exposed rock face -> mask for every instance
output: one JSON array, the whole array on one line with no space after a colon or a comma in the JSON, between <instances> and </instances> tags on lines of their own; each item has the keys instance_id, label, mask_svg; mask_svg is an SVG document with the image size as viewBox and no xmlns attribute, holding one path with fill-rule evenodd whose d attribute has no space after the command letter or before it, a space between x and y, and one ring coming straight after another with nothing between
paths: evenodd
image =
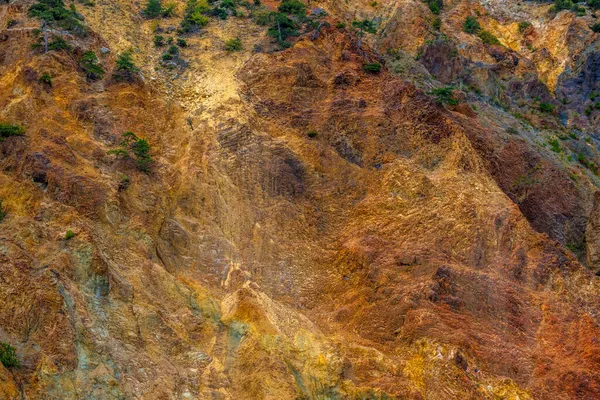
<instances>
[{"instance_id":1,"label":"exposed rock face","mask_svg":"<svg viewBox=\"0 0 600 400\"><path fill-rule=\"evenodd\" d=\"M600 193L597 191L594 197L594 202L592 210L590 214L586 230L586 240L587 262L589 267L597 273L600 271Z\"/></svg>"},{"instance_id":2,"label":"exposed rock face","mask_svg":"<svg viewBox=\"0 0 600 400\"><path fill-rule=\"evenodd\" d=\"M245 18L212 19L202 33L186 36L187 47L179 50L189 63L186 71L157 68L160 55L151 43L152 23L139 17L140 5L116 0L82 8L91 34L73 40L79 51L32 53L30 31L8 30L0 34L0 120L25 125L27 134L0 141L0 198L8 214L0 224L0 341L14 345L22 367L0 368L0 398L121 399L592 399L600 397L600 288L597 276L599 215L593 168L596 141L584 133L596 120L589 119L570 137L561 127L559 112L573 110L557 99L551 83L571 55L584 52L574 38L590 40L585 24L566 12L520 36L514 14L527 19L547 6L449 1L442 13L442 29L450 38L428 41L433 16L420 0L369 5L366 1L324 2L331 16L316 35L308 31L284 51L256 52L272 45L260 26ZM114 63L114 55L133 44L142 73L136 82L87 81L75 57L84 49L94 48L108 70ZM155 161L149 173L141 172L131 159L109 156L129 130L149 141ZM361 18L378 17L384 32L366 38L361 47L351 29L335 27L336 18L352 17L355 8ZM478 9L483 27L497 33L508 48L486 44L460 30L465 16ZM540 31L561 39L537 61L521 48L521 40L547 43ZM19 19L23 28L38 26L20 5L1 6L0 21ZM445 84L472 85L473 91L455 92L459 104L449 104L431 94ZM245 50L231 54L221 49L224 39L242 37ZM594 52L589 53L579 78L592 82ZM386 65L378 75L364 70L364 64L385 60ZM557 107L555 115L538 111L541 101ZM38 82L45 71L54 77L51 89ZM557 139L552 151L539 142L548 136ZM568 85L583 93L584 82L564 80ZM406 59L425 43L420 59ZM383 50L402 45L402 50L382 56ZM526 111L528 119L509 114ZM176 26L177 18L160 23Z\"/></svg>"}]
</instances>

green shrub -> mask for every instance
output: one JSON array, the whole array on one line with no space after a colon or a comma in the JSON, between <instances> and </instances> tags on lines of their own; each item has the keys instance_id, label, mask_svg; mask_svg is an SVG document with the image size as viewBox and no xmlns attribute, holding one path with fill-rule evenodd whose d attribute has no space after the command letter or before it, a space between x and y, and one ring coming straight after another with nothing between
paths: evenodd
<instances>
[{"instance_id":1,"label":"green shrub","mask_svg":"<svg viewBox=\"0 0 600 400\"><path fill-rule=\"evenodd\" d=\"M177 38L177 45L180 47L187 47L187 41L185 39L181 38Z\"/></svg>"},{"instance_id":2,"label":"green shrub","mask_svg":"<svg viewBox=\"0 0 600 400\"><path fill-rule=\"evenodd\" d=\"M24 128L20 126L6 123L0 123L0 141L1 141L5 138L13 136L22 136L24 133Z\"/></svg>"},{"instance_id":3,"label":"green shrub","mask_svg":"<svg viewBox=\"0 0 600 400\"><path fill-rule=\"evenodd\" d=\"M600 0L587 0L587 5L591 8L596 10L600 9Z\"/></svg>"},{"instance_id":4,"label":"green shrub","mask_svg":"<svg viewBox=\"0 0 600 400\"><path fill-rule=\"evenodd\" d=\"M161 16L165 18L167 18L175 16L177 7L177 4L173 2L169 2L161 11Z\"/></svg>"},{"instance_id":5,"label":"green shrub","mask_svg":"<svg viewBox=\"0 0 600 400\"><path fill-rule=\"evenodd\" d=\"M265 10L257 10L259 11L254 11L252 14L253 19L256 24L261 26L265 26L270 24L273 18L271 13Z\"/></svg>"},{"instance_id":6,"label":"green shrub","mask_svg":"<svg viewBox=\"0 0 600 400\"><path fill-rule=\"evenodd\" d=\"M208 22L208 17L202 14L209 11L208 4L206 0L188 0L185 11L183 19L180 26L183 32L192 32L196 31L205 26Z\"/></svg>"},{"instance_id":7,"label":"green shrub","mask_svg":"<svg viewBox=\"0 0 600 400\"><path fill-rule=\"evenodd\" d=\"M92 80L101 79L105 72L103 68L99 63L99 60L94 51L89 50L83 54L80 60L80 65L86 73L88 79Z\"/></svg>"},{"instance_id":8,"label":"green shrub","mask_svg":"<svg viewBox=\"0 0 600 400\"><path fill-rule=\"evenodd\" d=\"M571 0L555 0L554 3L553 9L557 12L562 10L566 10L571 9L574 5L573 1Z\"/></svg>"},{"instance_id":9,"label":"green shrub","mask_svg":"<svg viewBox=\"0 0 600 400\"><path fill-rule=\"evenodd\" d=\"M179 54L179 48L176 46L172 45L168 48L167 52L172 55L175 56Z\"/></svg>"},{"instance_id":10,"label":"green shrub","mask_svg":"<svg viewBox=\"0 0 600 400\"><path fill-rule=\"evenodd\" d=\"M165 45L165 41L163 36L161 35L155 35L154 38L154 43L155 47L161 47Z\"/></svg>"},{"instance_id":11,"label":"green shrub","mask_svg":"<svg viewBox=\"0 0 600 400\"><path fill-rule=\"evenodd\" d=\"M550 139L549 142L551 150L556 153L560 153L562 151L559 143L558 139Z\"/></svg>"},{"instance_id":12,"label":"green shrub","mask_svg":"<svg viewBox=\"0 0 600 400\"><path fill-rule=\"evenodd\" d=\"M162 15L163 9L160 0L148 0L148 2L145 7L142 13L146 18L157 18Z\"/></svg>"},{"instance_id":13,"label":"green shrub","mask_svg":"<svg viewBox=\"0 0 600 400\"><path fill-rule=\"evenodd\" d=\"M428 5L431 12L435 15L439 15L440 12L443 7L443 1L441 0L428 0Z\"/></svg>"},{"instance_id":14,"label":"green shrub","mask_svg":"<svg viewBox=\"0 0 600 400\"><path fill-rule=\"evenodd\" d=\"M377 63L365 63L367 64L363 64L362 68L365 72L373 74L378 74L381 70L381 64Z\"/></svg>"},{"instance_id":15,"label":"green shrub","mask_svg":"<svg viewBox=\"0 0 600 400\"><path fill-rule=\"evenodd\" d=\"M428 94L436 96L436 102L439 104L458 105L459 101L454 97L454 86L447 86L447 87L435 89Z\"/></svg>"},{"instance_id":16,"label":"green shrub","mask_svg":"<svg viewBox=\"0 0 600 400\"><path fill-rule=\"evenodd\" d=\"M464 22L463 27L464 32L471 34L478 33L481 29L480 25L476 18L472 16L467 16Z\"/></svg>"},{"instance_id":17,"label":"green shrub","mask_svg":"<svg viewBox=\"0 0 600 400\"><path fill-rule=\"evenodd\" d=\"M436 17L433 22L432 26L434 30L439 31L441 27L441 19L442 18Z\"/></svg>"},{"instance_id":18,"label":"green shrub","mask_svg":"<svg viewBox=\"0 0 600 400\"><path fill-rule=\"evenodd\" d=\"M243 48L241 40L238 38L233 38L235 39L230 39L225 42L224 49L228 52L240 51Z\"/></svg>"},{"instance_id":19,"label":"green shrub","mask_svg":"<svg viewBox=\"0 0 600 400\"><path fill-rule=\"evenodd\" d=\"M52 77L46 72L45 72L40 76L39 81L42 84L48 85L50 87L52 87Z\"/></svg>"},{"instance_id":20,"label":"green shrub","mask_svg":"<svg viewBox=\"0 0 600 400\"><path fill-rule=\"evenodd\" d=\"M600 33L600 22L597 22L590 26L590 28L591 30L596 33Z\"/></svg>"},{"instance_id":21,"label":"green shrub","mask_svg":"<svg viewBox=\"0 0 600 400\"><path fill-rule=\"evenodd\" d=\"M304 16L306 13L306 7L304 3L298 0L283 0L278 8L278 12L300 16Z\"/></svg>"},{"instance_id":22,"label":"green shrub","mask_svg":"<svg viewBox=\"0 0 600 400\"><path fill-rule=\"evenodd\" d=\"M553 12L558 12L562 10L570 10L574 12L579 16L585 15L585 9L577 4L578 0L574 1L570 0L555 0L552 9ZM590 3L588 1L588 6ZM594 0L592 0L593 4Z\"/></svg>"},{"instance_id":23,"label":"green shrub","mask_svg":"<svg viewBox=\"0 0 600 400\"><path fill-rule=\"evenodd\" d=\"M210 10L210 15L217 17L223 20L226 20L228 17L229 15L228 10L220 6L218 6Z\"/></svg>"},{"instance_id":24,"label":"green shrub","mask_svg":"<svg viewBox=\"0 0 600 400\"><path fill-rule=\"evenodd\" d=\"M7 368L20 367L20 362L16 354L15 348L9 344L4 342L0 342L0 362Z\"/></svg>"},{"instance_id":25,"label":"green shrub","mask_svg":"<svg viewBox=\"0 0 600 400\"><path fill-rule=\"evenodd\" d=\"M4 200L0 199L0 222L2 222L6 216L7 215L6 211L3 206L3 201Z\"/></svg>"},{"instance_id":26,"label":"green shrub","mask_svg":"<svg viewBox=\"0 0 600 400\"><path fill-rule=\"evenodd\" d=\"M526 21L520 21L518 25L519 32L521 33L525 32L528 28L532 26L532 25L530 22Z\"/></svg>"},{"instance_id":27,"label":"green shrub","mask_svg":"<svg viewBox=\"0 0 600 400\"><path fill-rule=\"evenodd\" d=\"M498 45L501 43L500 42L495 35L490 32L485 30L482 30L478 32L478 36L482 41L484 44L493 45Z\"/></svg>"},{"instance_id":28,"label":"green shrub","mask_svg":"<svg viewBox=\"0 0 600 400\"><path fill-rule=\"evenodd\" d=\"M65 240L69 240L73 238L74 236L75 238L75 235L73 231L69 230L67 230L65 234Z\"/></svg>"},{"instance_id":29,"label":"green shrub","mask_svg":"<svg viewBox=\"0 0 600 400\"><path fill-rule=\"evenodd\" d=\"M220 6L221 7L225 9L234 10L238 7L237 6L236 3L232 0L222 0Z\"/></svg>"},{"instance_id":30,"label":"green shrub","mask_svg":"<svg viewBox=\"0 0 600 400\"><path fill-rule=\"evenodd\" d=\"M540 111L548 113L552 113L554 111L554 107L552 104L546 103L540 103L539 107Z\"/></svg>"},{"instance_id":31,"label":"green shrub","mask_svg":"<svg viewBox=\"0 0 600 400\"><path fill-rule=\"evenodd\" d=\"M355 28L359 29L359 35L361 35L361 37L364 32L374 34L377 32L377 28L375 24L372 20L365 19L363 20L356 20L352 22L352 26Z\"/></svg>"},{"instance_id":32,"label":"green shrub","mask_svg":"<svg viewBox=\"0 0 600 400\"><path fill-rule=\"evenodd\" d=\"M307 132L307 136L310 138L316 138L318 136L318 132L315 131L315 130L311 130Z\"/></svg>"}]
</instances>

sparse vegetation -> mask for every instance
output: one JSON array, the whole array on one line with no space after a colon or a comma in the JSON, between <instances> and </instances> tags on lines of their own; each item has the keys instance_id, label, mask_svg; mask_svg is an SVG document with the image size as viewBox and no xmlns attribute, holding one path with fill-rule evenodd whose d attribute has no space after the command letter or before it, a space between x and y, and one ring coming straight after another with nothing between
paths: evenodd
<instances>
[{"instance_id":1,"label":"sparse vegetation","mask_svg":"<svg viewBox=\"0 0 600 400\"><path fill-rule=\"evenodd\" d=\"M478 33L481 29L481 27L478 21L475 17L471 16L467 16L464 22L463 27L464 32L471 34L473 34Z\"/></svg>"},{"instance_id":2,"label":"sparse vegetation","mask_svg":"<svg viewBox=\"0 0 600 400\"><path fill-rule=\"evenodd\" d=\"M7 214L5 208L4 210L3 201L4 200L0 199L0 222L2 222L6 216Z\"/></svg>"},{"instance_id":3,"label":"sparse vegetation","mask_svg":"<svg viewBox=\"0 0 600 400\"><path fill-rule=\"evenodd\" d=\"M155 35L154 38L154 46L157 47L161 47L165 45L165 40L164 36L160 35Z\"/></svg>"},{"instance_id":4,"label":"sparse vegetation","mask_svg":"<svg viewBox=\"0 0 600 400\"><path fill-rule=\"evenodd\" d=\"M581 153L579 153L577 157L577 161L582 165L589 169L596 175L598 175L599 171L598 170L598 166L592 161L587 160L587 158Z\"/></svg>"},{"instance_id":5,"label":"sparse vegetation","mask_svg":"<svg viewBox=\"0 0 600 400\"><path fill-rule=\"evenodd\" d=\"M88 79L93 80L101 79L105 72L103 68L99 63L99 60L94 51L89 50L83 54L80 60L80 65L85 72Z\"/></svg>"},{"instance_id":6,"label":"sparse vegetation","mask_svg":"<svg viewBox=\"0 0 600 400\"><path fill-rule=\"evenodd\" d=\"M238 38L234 38L226 41L224 45L224 49L228 52L233 52L242 50L243 46L241 40Z\"/></svg>"},{"instance_id":7,"label":"sparse vegetation","mask_svg":"<svg viewBox=\"0 0 600 400\"><path fill-rule=\"evenodd\" d=\"M0 342L0 362L7 368L20 367L20 362L16 354L16 350L13 346L9 344L4 342Z\"/></svg>"},{"instance_id":8,"label":"sparse vegetation","mask_svg":"<svg viewBox=\"0 0 600 400\"><path fill-rule=\"evenodd\" d=\"M71 230L67 230L65 234L65 240L69 240L73 238L74 236L75 238L75 235L73 231Z\"/></svg>"},{"instance_id":9,"label":"sparse vegetation","mask_svg":"<svg viewBox=\"0 0 600 400\"><path fill-rule=\"evenodd\" d=\"M185 39L181 38L177 38L177 44L178 46L184 48L182 47L187 47L187 41Z\"/></svg>"},{"instance_id":10,"label":"sparse vegetation","mask_svg":"<svg viewBox=\"0 0 600 400\"><path fill-rule=\"evenodd\" d=\"M0 123L0 141L1 141L5 138L7 138L13 136L22 136L24 133L24 128L20 126L6 123Z\"/></svg>"},{"instance_id":11,"label":"sparse vegetation","mask_svg":"<svg viewBox=\"0 0 600 400\"><path fill-rule=\"evenodd\" d=\"M131 180L129 176L125 175L121 175L120 178L118 189L120 191L126 190L130 185L131 184Z\"/></svg>"},{"instance_id":12,"label":"sparse vegetation","mask_svg":"<svg viewBox=\"0 0 600 400\"><path fill-rule=\"evenodd\" d=\"M447 87L435 89L428 94L436 96L436 102L439 104L458 105L459 101L454 97L454 86L447 86Z\"/></svg>"},{"instance_id":13,"label":"sparse vegetation","mask_svg":"<svg viewBox=\"0 0 600 400\"><path fill-rule=\"evenodd\" d=\"M363 70L364 71L371 74L378 74L381 70L381 64L374 62L376 63L369 63L363 64L362 68Z\"/></svg>"},{"instance_id":14,"label":"sparse vegetation","mask_svg":"<svg viewBox=\"0 0 600 400\"><path fill-rule=\"evenodd\" d=\"M518 25L519 32L521 33L525 32L528 28L532 26L532 25L530 22L526 21L520 21Z\"/></svg>"},{"instance_id":15,"label":"sparse vegetation","mask_svg":"<svg viewBox=\"0 0 600 400\"><path fill-rule=\"evenodd\" d=\"M49 86L47 87L52 87L52 78L50 74L46 72L45 72L40 76L39 81L40 83Z\"/></svg>"},{"instance_id":16,"label":"sparse vegetation","mask_svg":"<svg viewBox=\"0 0 600 400\"><path fill-rule=\"evenodd\" d=\"M478 32L478 36L482 41L484 44L493 45L498 45L501 43L500 42L495 35L490 32L485 30L482 30Z\"/></svg>"},{"instance_id":17,"label":"sparse vegetation","mask_svg":"<svg viewBox=\"0 0 600 400\"><path fill-rule=\"evenodd\" d=\"M593 104L588 105L588 106L585 111L586 116L590 116L594 110L600 110L600 102L596 102Z\"/></svg>"},{"instance_id":18,"label":"sparse vegetation","mask_svg":"<svg viewBox=\"0 0 600 400\"><path fill-rule=\"evenodd\" d=\"M150 171L150 167L153 161L150 151L151 150L149 142L145 139L137 137L133 132L127 132L122 135L123 139L119 149L111 150L107 153L114 155L118 158L131 158L130 151L133 155L133 157L139 170L147 173Z\"/></svg>"},{"instance_id":19,"label":"sparse vegetation","mask_svg":"<svg viewBox=\"0 0 600 400\"><path fill-rule=\"evenodd\" d=\"M177 11L177 4L173 2L168 2L162 11L162 17L167 18L175 16Z\"/></svg>"},{"instance_id":20,"label":"sparse vegetation","mask_svg":"<svg viewBox=\"0 0 600 400\"><path fill-rule=\"evenodd\" d=\"M441 27L441 18L437 17L436 17L433 22L432 25L433 29L437 31L439 31Z\"/></svg>"},{"instance_id":21,"label":"sparse vegetation","mask_svg":"<svg viewBox=\"0 0 600 400\"><path fill-rule=\"evenodd\" d=\"M554 111L554 107L552 104L546 103L540 103L539 107L540 111L547 113L551 113Z\"/></svg>"},{"instance_id":22,"label":"sparse vegetation","mask_svg":"<svg viewBox=\"0 0 600 400\"><path fill-rule=\"evenodd\" d=\"M558 139L554 138L550 140L548 142L552 151L556 153L560 153L562 150L559 142Z\"/></svg>"},{"instance_id":23,"label":"sparse vegetation","mask_svg":"<svg viewBox=\"0 0 600 400\"><path fill-rule=\"evenodd\" d=\"M375 24L372 20L365 19L363 20L356 20L352 22L352 27L358 29L358 37L359 35L358 47L360 48L362 43L362 39L365 33L369 33L373 34L377 33L377 28Z\"/></svg>"}]
</instances>

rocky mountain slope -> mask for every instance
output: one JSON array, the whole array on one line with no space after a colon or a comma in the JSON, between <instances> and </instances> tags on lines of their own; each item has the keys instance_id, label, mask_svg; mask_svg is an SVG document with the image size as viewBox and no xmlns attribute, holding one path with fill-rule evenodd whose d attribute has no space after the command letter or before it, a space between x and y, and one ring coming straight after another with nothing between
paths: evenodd
<instances>
[{"instance_id":1,"label":"rocky mountain slope","mask_svg":"<svg viewBox=\"0 0 600 400\"><path fill-rule=\"evenodd\" d=\"M175 2L171 11L150 17L146 3L100 0L95 3L19 0L0 7L0 122L5 126L0 144L0 197L4 216L0 224L0 341L15 349L16 365L10 365L0 351L0 397L10 399L591 399L600 398L600 284L600 202L596 193L600 87L600 35L591 29L597 19L593 5L556 12L549 3L463 0L443 3L438 16L433 5L418 0L369 2L360 0L309 2L304 10L294 1L263 1L262 5L238 2ZM470 34L464 31L468 15L480 26ZM31 13L39 3L61 13ZM129 50L136 69L122 67ZM197 24L189 32L182 20ZM16 136L7 127L23 127Z\"/></svg>"}]
</instances>

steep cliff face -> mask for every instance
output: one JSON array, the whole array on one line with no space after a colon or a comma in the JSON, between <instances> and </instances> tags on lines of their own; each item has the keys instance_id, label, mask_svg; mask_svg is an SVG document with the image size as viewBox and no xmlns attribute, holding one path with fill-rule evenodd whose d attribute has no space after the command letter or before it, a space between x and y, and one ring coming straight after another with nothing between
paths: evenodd
<instances>
[{"instance_id":1,"label":"steep cliff face","mask_svg":"<svg viewBox=\"0 0 600 400\"><path fill-rule=\"evenodd\" d=\"M423 2L324 2L327 22L292 40L292 47L279 51L262 26L243 16L211 19L201 32L185 35L187 46L179 48L180 64L168 66L152 43L155 22L140 17L141 4L110 1L78 7L90 32L84 37L68 37L72 51L31 51L39 21L26 17L30 2L0 5L0 26L18 20L0 34L0 121L25 126L25 134L0 141L0 198L7 215L0 223L0 340L15 346L21 367L0 368L0 393L4 398L306 399L592 399L600 396L597 258L597 204L592 208L596 178L589 166L595 161L595 120L588 118L570 132L562 125L560 112L548 115L530 111L536 106L517 102L537 96L561 106L555 94L564 89L574 99L596 83L592 33L585 32L586 43L547 41L559 67L547 68L516 46L516 17L538 15L537 42L546 40L545 30L561 38L563 25L584 33L585 21L567 12L542 23L548 7L528 3L517 10L494 3L449 2L442 11L442 29L451 39L436 37L429 25L434 17ZM114 69L116 55L131 46L141 73L132 83L114 79L86 80L80 56L92 48L107 71ZM149 141L154 162L149 172L140 171L133 159L106 154L117 148L127 130ZM489 46L459 31L466 15L479 8L483 26L497 34L505 48ZM348 23L355 17L379 19L380 32L359 40ZM452 83L475 88L454 94L461 101L445 105L431 90ZM182 3L178 15L159 21L166 36L181 21ZM225 40L241 37L244 48L231 54L223 49ZM560 141L560 153L544 148L550 137ZM364 68L368 63L385 63L379 74ZM528 113L524 118L510 113L512 104ZM567 114L584 103L564 104ZM496 106L491 94L510 105ZM50 74L52 85L39 78Z\"/></svg>"}]
</instances>

